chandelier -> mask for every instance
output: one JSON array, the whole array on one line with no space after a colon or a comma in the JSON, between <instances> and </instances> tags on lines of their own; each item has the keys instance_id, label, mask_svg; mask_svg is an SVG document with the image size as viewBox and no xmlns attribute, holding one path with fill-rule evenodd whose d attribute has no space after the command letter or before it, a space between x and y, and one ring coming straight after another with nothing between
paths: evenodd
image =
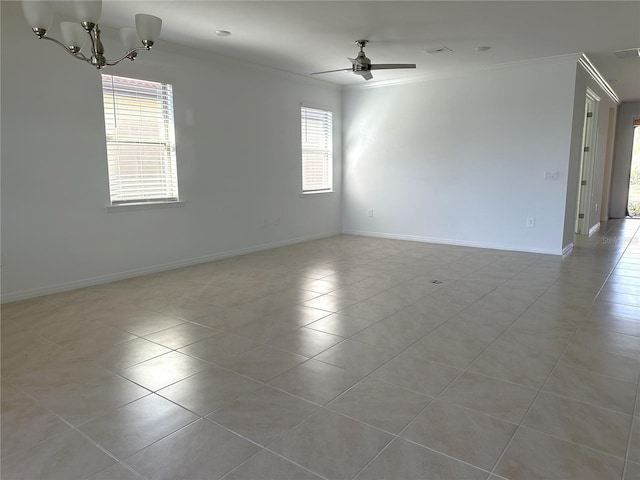
<instances>
[{"instance_id":1,"label":"chandelier","mask_svg":"<svg viewBox=\"0 0 640 480\"><path fill-rule=\"evenodd\" d=\"M142 14L135 14L135 22L136 28L120 28L120 37L125 49L125 54L117 60L108 60L105 56L104 47L100 38L100 29L98 24L102 8L102 0L72 0L73 9L79 23L65 21L60 23L63 42L50 37L46 35L53 21L53 10L49 1L35 1L23 0L22 5L25 18L38 38L52 41L59 45L75 58L86 62L94 66L98 69L115 65L125 59L134 60L139 50L150 50L160 33L163 20L152 15ZM90 41L90 51L85 54L82 50L88 37Z\"/></svg>"}]
</instances>

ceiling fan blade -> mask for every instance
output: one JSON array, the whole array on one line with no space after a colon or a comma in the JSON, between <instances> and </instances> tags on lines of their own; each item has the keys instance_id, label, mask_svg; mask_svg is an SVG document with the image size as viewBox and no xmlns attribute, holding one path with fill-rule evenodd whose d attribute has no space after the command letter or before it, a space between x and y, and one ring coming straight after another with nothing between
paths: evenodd
<instances>
[{"instance_id":1,"label":"ceiling fan blade","mask_svg":"<svg viewBox=\"0 0 640 480\"><path fill-rule=\"evenodd\" d=\"M361 63L358 59L354 59L349 57L347 57L350 62L354 65L360 65Z\"/></svg>"},{"instance_id":2,"label":"ceiling fan blade","mask_svg":"<svg viewBox=\"0 0 640 480\"><path fill-rule=\"evenodd\" d=\"M361 76L367 81L370 80L373 78L373 74L372 76L371 72L367 71L364 75Z\"/></svg>"},{"instance_id":3,"label":"ceiling fan blade","mask_svg":"<svg viewBox=\"0 0 640 480\"><path fill-rule=\"evenodd\" d=\"M397 69L412 68L416 68L416 64L371 64L369 67L370 70L387 69Z\"/></svg>"},{"instance_id":4,"label":"ceiling fan blade","mask_svg":"<svg viewBox=\"0 0 640 480\"><path fill-rule=\"evenodd\" d=\"M331 70L326 71L314 72L309 75L314 75L327 73L340 72L345 72L352 71L352 68L346 68L341 69Z\"/></svg>"}]
</instances>

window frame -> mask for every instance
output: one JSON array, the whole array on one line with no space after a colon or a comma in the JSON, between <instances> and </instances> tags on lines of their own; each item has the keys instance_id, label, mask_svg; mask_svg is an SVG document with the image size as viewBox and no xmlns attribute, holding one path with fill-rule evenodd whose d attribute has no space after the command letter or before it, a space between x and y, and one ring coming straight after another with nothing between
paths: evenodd
<instances>
[{"instance_id":1,"label":"window frame","mask_svg":"<svg viewBox=\"0 0 640 480\"><path fill-rule=\"evenodd\" d=\"M334 187L334 151L335 147L333 121L333 110L329 107L304 103L300 103L298 111L299 115L300 139L300 164L301 168L300 179L300 193L302 197L331 194L335 192ZM329 156L326 166L328 171L326 175L327 176L328 186L316 189L305 189L305 152L313 149L305 149L304 134L304 119L309 117L303 117L303 113L305 109L319 111L329 115L331 125L328 132L329 136L330 146L325 151Z\"/></svg>"},{"instance_id":2,"label":"window frame","mask_svg":"<svg viewBox=\"0 0 640 480\"><path fill-rule=\"evenodd\" d=\"M183 203L180 197L179 178L177 162L173 93L173 85L169 83L102 73L101 78L107 162L108 203L107 207L113 210L128 209L132 207L159 206L170 206ZM124 90L129 87L132 93L131 97L137 99L147 97L151 102L152 114L148 116L149 126L158 128L158 136L141 133L137 136L130 134L119 134L115 128L119 118L117 98L118 90L113 83L114 79L118 79L121 93L120 108L123 106ZM138 176L138 196L132 195L136 193L135 189L122 187L123 176L113 171L113 165L117 168L127 167L132 168ZM137 151L141 157L138 161L136 172L135 161L118 160L118 153L110 154L110 147L114 149L130 147L134 147L132 155ZM144 156L152 160L152 168L158 169L153 173L141 174L140 170L143 166ZM133 113L129 115L135 126L144 127L146 112L137 116ZM143 189L151 187L169 195L150 196L141 193ZM146 147L151 150L159 148L161 153L139 152ZM119 195L113 193L118 187L119 181L123 192ZM107 101L108 95L113 97L111 106ZM138 108L144 108L143 104L138 104ZM160 103L157 107L152 103Z\"/></svg>"}]
</instances>

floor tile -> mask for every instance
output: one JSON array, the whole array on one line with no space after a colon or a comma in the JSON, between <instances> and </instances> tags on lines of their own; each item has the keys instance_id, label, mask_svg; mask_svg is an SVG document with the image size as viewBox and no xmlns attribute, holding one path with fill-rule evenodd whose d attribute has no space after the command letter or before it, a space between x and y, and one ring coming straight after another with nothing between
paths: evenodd
<instances>
[{"instance_id":1,"label":"floor tile","mask_svg":"<svg viewBox=\"0 0 640 480\"><path fill-rule=\"evenodd\" d=\"M147 395L149 391L130 381L113 375L109 380L93 385L66 385L62 382L60 386L38 392L35 396L40 404L73 425L79 425L89 420L100 416L113 409Z\"/></svg>"},{"instance_id":2,"label":"floor tile","mask_svg":"<svg viewBox=\"0 0 640 480\"><path fill-rule=\"evenodd\" d=\"M273 386L300 397L319 404L325 404L355 384L361 379L360 375L329 364L311 359L276 377L268 383Z\"/></svg>"},{"instance_id":3,"label":"floor tile","mask_svg":"<svg viewBox=\"0 0 640 480\"><path fill-rule=\"evenodd\" d=\"M348 339L343 342L323 352L315 357L315 359L341 368L359 375L364 376L370 373L393 357L393 353L376 347L352 340Z\"/></svg>"},{"instance_id":4,"label":"floor tile","mask_svg":"<svg viewBox=\"0 0 640 480\"><path fill-rule=\"evenodd\" d=\"M71 427L59 418L43 408L27 396L7 385L2 385L2 404L0 418L1 425L0 429L1 435L2 457L24 450L44 440L68 430Z\"/></svg>"},{"instance_id":5,"label":"floor tile","mask_svg":"<svg viewBox=\"0 0 640 480\"><path fill-rule=\"evenodd\" d=\"M478 373L497 378L510 382L535 388L541 387L554 366L563 349L556 339L546 339L522 333L514 333L506 332L476 358L468 368L468 371Z\"/></svg>"},{"instance_id":6,"label":"floor tile","mask_svg":"<svg viewBox=\"0 0 640 480\"><path fill-rule=\"evenodd\" d=\"M584 328L580 328L576 333L572 339L571 343L577 345L597 351L603 351L640 358L640 338L630 335L626 335L610 332L600 332Z\"/></svg>"},{"instance_id":7,"label":"floor tile","mask_svg":"<svg viewBox=\"0 0 640 480\"><path fill-rule=\"evenodd\" d=\"M275 348L305 356L311 357L316 355L336 344L344 340L342 337L305 327L299 329L270 341L268 345Z\"/></svg>"},{"instance_id":8,"label":"floor tile","mask_svg":"<svg viewBox=\"0 0 640 480\"><path fill-rule=\"evenodd\" d=\"M116 371L122 370L134 365L151 359L171 351L167 348L162 346L141 338L136 339L121 343L108 350L101 353L92 359L93 361L111 370Z\"/></svg>"},{"instance_id":9,"label":"floor tile","mask_svg":"<svg viewBox=\"0 0 640 480\"><path fill-rule=\"evenodd\" d=\"M110 467L90 477L88 480L142 480L142 477L139 476L119 463L116 463Z\"/></svg>"},{"instance_id":10,"label":"floor tile","mask_svg":"<svg viewBox=\"0 0 640 480\"><path fill-rule=\"evenodd\" d=\"M138 336L143 336L151 333L178 325L184 322L184 320L162 313L154 311L142 309L133 309L129 310L116 310L112 312L105 312L105 314L100 316L100 320Z\"/></svg>"},{"instance_id":11,"label":"floor tile","mask_svg":"<svg viewBox=\"0 0 640 480\"><path fill-rule=\"evenodd\" d=\"M442 453L456 458L486 470L491 470L517 428L515 424L502 421L475 411L442 401L436 400L427 406L425 410L407 426L400 436Z\"/></svg>"},{"instance_id":12,"label":"floor tile","mask_svg":"<svg viewBox=\"0 0 640 480\"><path fill-rule=\"evenodd\" d=\"M259 444L265 446L293 428L305 418L317 410L318 406L269 387L264 387L238 398L207 416L211 420L226 427L234 432Z\"/></svg>"},{"instance_id":13,"label":"floor tile","mask_svg":"<svg viewBox=\"0 0 640 480\"><path fill-rule=\"evenodd\" d=\"M355 478L359 480L413 480L421 478L437 480L463 479L470 480L483 480L487 478L488 472L483 471L449 457L432 451L402 439L396 439Z\"/></svg>"},{"instance_id":14,"label":"floor tile","mask_svg":"<svg viewBox=\"0 0 640 480\"><path fill-rule=\"evenodd\" d=\"M636 390L636 384L620 380L615 378L562 365L558 365L544 386L544 390L553 393L595 405L629 414L633 413Z\"/></svg>"},{"instance_id":15,"label":"floor tile","mask_svg":"<svg viewBox=\"0 0 640 480\"><path fill-rule=\"evenodd\" d=\"M201 419L144 449L126 459L126 463L150 480L189 480L202 477L202 473L206 472L207 478L218 479L242 463L258 451L259 447L224 429L205 420Z\"/></svg>"},{"instance_id":16,"label":"floor tile","mask_svg":"<svg viewBox=\"0 0 640 480\"><path fill-rule=\"evenodd\" d=\"M229 358L249 351L259 346L258 343L243 337L223 332L188 346L180 349L180 352L214 364L220 364Z\"/></svg>"},{"instance_id":17,"label":"floor tile","mask_svg":"<svg viewBox=\"0 0 640 480\"><path fill-rule=\"evenodd\" d=\"M262 450L223 478L226 480L254 480L258 479L299 480L321 480L321 477L272 453L267 450Z\"/></svg>"},{"instance_id":18,"label":"floor tile","mask_svg":"<svg viewBox=\"0 0 640 480\"><path fill-rule=\"evenodd\" d=\"M185 321L194 321L216 310L216 306L211 303L192 301L182 298L177 301L171 302L162 307L162 312Z\"/></svg>"},{"instance_id":19,"label":"floor tile","mask_svg":"<svg viewBox=\"0 0 640 480\"><path fill-rule=\"evenodd\" d=\"M337 296L330 294L326 294L312 299L302 304L306 306L334 313L358 302L358 300L342 296Z\"/></svg>"},{"instance_id":20,"label":"floor tile","mask_svg":"<svg viewBox=\"0 0 640 480\"><path fill-rule=\"evenodd\" d=\"M523 422L523 425L566 440L596 449L609 454L624 458L627 446L627 439L632 417L628 415L608 410L544 392L535 401Z\"/></svg>"},{"instance_id":21,"label":"floor tile","mask_svg":"<svg viewBox=\"0 0 640 480\"><path fill-rule=\"evenodd\" d=\"M586 318L582 325L587 330L601 332L609 332L634 336L639 338L640 334L640 320L635 320L603 315Z\"/></svg>"},{"instance_id":22,"label":"floor tile","mask_svg":"<svg viewBox=\"0 0 640 480\"><path fill-rule=\"evenodd\" d=\"M333 314L325 317L312 323L307 326L309 328L344 337L349 337L355 334L373 324L373 322L355 317L339 314Z\"/></svg>"},{"instance_id":23,"label":"floor tile","mask_svg":"<svg viewBox=\"0 0 640 480\"><path fill-rule=\"evenodd\" d=\"M279 440L271 445L270 449L315 472L329 479L346 478L351 478L371 460L393 437L379 430L333 412L321 410L299 425Z\"/></svg>"},{"instance_id":24,"label":"floor tile","mask_svg":"<svg viewBox=\"0 0 640 480\"><path fill-rule=\"evenodd\" d=\"M640 463L640 418L636 417L635 416L631 433L631 437L629 445L629 453L628 460Z\"/></svg>"},{"instance_id":25,"label":"floor tile","mask_svg":"<svg viewBox=\"0 0 640 480\"><path fill-rule=\"evenodd\" d=\"M445 364L459 368L465 368L490 344L492 340L486 340L481 338L476 335L462 331L444 324L427 335L406 350L406 353L423 359Z\"/></svg>"},{"instance_id":26,"label":"floor tile","mask_svg":"<svg viewBox=\"0 0 640 480\"><path fill-rule=\"evenodd\" d=\"M582 369L597 373L614 377L624 381L636 383L640 376L640 359L624 355L603 351L595 351L589 348L585 348L581 346L570 344L565 351L561 359L562 364L568 366Z\"/></svg>"},{"instance_id":27,"label":"floor tile","mask_svg":"<svg viewBox=\"0 0 640 480\"><path fill-rule=\"evenodd\" d=\"M640 463L628 462L626 464L623 480L635 480L640 478Z\"/></svg>"},{"instance_id":28,"label":"floor tile","mask_svg":"<svg viewBox=\"0 0 640 480\"><path fill-rule=\"evenodd\" d=\"M261 344L265 344L286 334L295 331L301 327L294 322L283 320L278 315L273 315L259 319L245 324L237 328L229 330L229 333L240 336Z\"/></svg>"},{"instance_id":29,"label":"floor tile","mask_svg":"<svg viewBox=\"0 0 640 480\"><path fill-rule=\"evenodd\" d=\"M389 384L372 380L365 380L343 394L328 405L331 409L392 433L397 433L404 427L431 401L431 397L424 396Z\"/></svg>"},{"instance_id":30,"label":"floor tile","mask_svg":"<svg viewBox=\"0 0 640 480\"><path fill-rule=\"evenodd\" d=\"M615 457L604 454L597 451L558 439L536 431L525 428L520 428L495 469L495 473L510 479L529 478L545 479L562 478L592 480L621 479L624 461Z\"/></svg>"},{"instance_id":31,"label":"floor tile","mask_svg":"<svg viewBox=\"0 0 640 480\"><path fill-rule=\"evenodd\" d=\"M362 287L351 285L347 285L336 289L331 292L332 296L343 297L348 298L357 301L362 301L367 299L379 293L378 289L372 288Z\"/></svg>"},{"instance_id":32,"label":"floor tile","mask_svg":"<svg viewBox=\"0 0 640 480\"><path fill-rule=\"evenodd\" d=\"M446 365L419 359L410 355L404 354L400 354L372 373L371 378L390 383L422 394L434 397L438 395L450 382L463 371Z\"/></svg>"},{"instance_id":33,"label":"floor tile","mask_svg":"<svg viewBox=\"0 0 640 480\"><path fill-rule=\"evenodd\" d=\"M465 373L459 377L443 392L439 398L445 401L476 410L503 420L518 424L521 420L532 402L536 394L536 390L480 375L469 373Z\"/></svg>"},{"instance_id":34,"label":"floor tile","mask_svg":"<svg viewBox=\"0 0 640 480\"><path fill-rule=\"evenodd\" d=\"M240 396L258 389L261 384L247 378L217 367L212 367L195 374L158 391L158 394L199 415L204 416L219 408Z\"/></svg>"},{"instance_id":35,"label":"floor tile","mask_svg":"<svg viewBox=\"0 0 640 480\"><path fill-rule=\"evenodd\" d=\"M476 478L615 478L629 480L640 476L640 396L636 395L640 371L640 309L636 305L640 263L639 224L635 221L610 221L591 237L576 237L573 252L563 257L344 235L310 241L203 264L2 305L2 478L9 477L7 467L33 478L116 480L167 478L351 478ZM93 437L126 458L108 457L104 463ZM152 398L164 408L143 408ZM491 476L490 471L506 446L506 453ZM75 458L75 450L89 459Z\"/></svg>"},{"instance_id":36,"label":"floor tile","mask_svg":"<svg viewBox=\"0 0 640 480\"><path fill-rule=\"evenodd\" d=\"M216 331L212 329L189 323L183 323L183 324L156 332L144 337L148 340L171 349L177 349L214 335Z\"/></svg>"},{"instance_id":37,"label":"floor tile","mask_svg":"<svg viewBox=\"0 0 640 480\"><path fill-rule=\"evenodd\" d=\"M117 409L101 417L84 424L79 427L81 431L115 456L119 458L124 458L147 446L163 437L196 420L197 416L175 404L156 395L152 394Z\"/></svg>"},{"instance_id":38,"label":"floor tile","mask_svg":"<svg viewBox=\"0 0 640 480\"><path fill-rule=\"evenodd\" d=\"M363 330L352 337L352 339L367 344L377 346L394 353L399 353L403 351L422 337L425 333L410 329L403 329L394 324L387 324L384 320Z\"/></svg>"},{"instance_id":39,"label":"floor tile","mask_svg":"<svg viewBox=\"0 0 640 480\"><path fill-rule=\"evenodd\" d=\"M222 366L233 371L257 380L265 382L270 380L284 372L307 360L307 357L279 350L265 346L254 349L242 354L232 357L225 361L220 362Z\"/></svg>"},{"instance_id":40,"label":"floor tile","mask_svg":"<svg viewBox=\"0 0 640 480\"><path fill-rule=\"evenodd\" d=\"M48 479L52 480L65 479L81 479L86 478L116 463L114 459L99 449L77 431L68 431L49 439L21 452L3 458L1 468L1 475L3 479L12 480L33 480Z\"/></svg>"},{"instance_id":41,"label":"floor tile","mask_svg":"<svg viewBox=\"0 0 640 480\"><path fill-rule=\"evenodd\" d=\"M351 305L345 308L340 309L339 313L364 319L373 322L380 321L401 309L400 307L377 304L365 299L364 301Z\"/></svg>"},{"instance_id":42,"label":"floor tile","mask_svg":"<svg viewBox=\"0 0 640 480\"><path fill-rule=\"evenodd\" d=\"M134 382L154 391L174 383L209 367L209 365L203 362L178 352L171 352L125 369L119 373Z\"/></svg>"}]
</instances>

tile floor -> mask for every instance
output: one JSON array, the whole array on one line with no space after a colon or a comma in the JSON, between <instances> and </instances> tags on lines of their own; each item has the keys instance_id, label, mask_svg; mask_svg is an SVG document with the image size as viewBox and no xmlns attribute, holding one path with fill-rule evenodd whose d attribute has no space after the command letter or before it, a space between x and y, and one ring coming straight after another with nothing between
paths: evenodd
<instances>
[{"instance_id":1,"label":"tile floor","mask_svg":"<svg viewBox=\"0 0 640 480\"><path fill-rule=\"evenodd\" d=\"M94 287L2 305L2 480L300 479L616 479L640 479L640 220L610 221L594 237L579 240L571 255L561 257L347 236L334 237Z\"/></svg>"}]
</instances>

